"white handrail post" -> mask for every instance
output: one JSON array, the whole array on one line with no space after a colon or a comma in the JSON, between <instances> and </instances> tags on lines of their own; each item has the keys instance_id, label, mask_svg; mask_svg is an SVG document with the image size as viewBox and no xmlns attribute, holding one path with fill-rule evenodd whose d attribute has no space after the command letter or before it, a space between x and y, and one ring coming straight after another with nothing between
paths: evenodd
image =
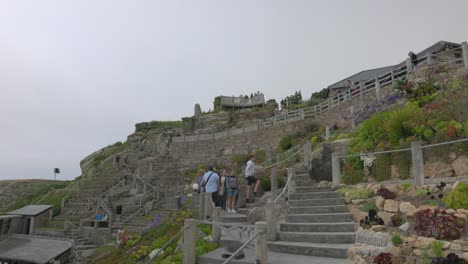
<instances>
[{"instance_id":1,"label":"white handrail post","mask_svg":"<svg viewBox=\"0 0 468 264\"><path fill-rule=\"evenodd\" d=\"M328 141L330 137L330 127L327 125L326 124L325 131L325 137L326 141Z\"/></svg>"},{"instance_id":2,"label":"white handrail post","mask_svg":"<svg viewBox=\"0 0 468 264\"><path fill-rule=\"evenodd\" d=\"M215 207L213 211L212 220L213 218L212 233L212 237L214 241L219 241L221 237L221 229L219 225L215 223L220 223L221 221L221 216L222 208L220 207Z\"/></svg>"},{"instance_id":3,"label":"white handrail post","mask_svg":"<svg viewBox=\"0 0 468 264\"><path fill-rule=\"evenodd\" d=\"M466 69L468 72L468 44L467 42L463 42L461 44L463 58L465 71Z\"/></svg>"},{"instance_id":4,"label":"white handrail post","mask_svg":"<svg viewBox=\"0 0 468 264\"><path fill-rule=\"evenodd\" d=\"M429 67L432 63L432 53L428 52L426 55L427 66L428 65Z\"/></svg>"},{"instance_id":5,"label":"white handrail post","mask_svg":"<svg viewBox=\"0 0 468 264\"><path fill-rule=\"evenodd\" d=\"M268 262L268 243L267 230L267 226L265 222L256 222L255 224L257 232L261 232L257 238L256 243L256 263L263 264L267 264Z\"/></svg>"},{"instance_id":6,"label":"white handrail post","mask_svg":"<svg viewBox=\"0 0 468 264\"><path fill-rule=\"evenodd\" d=\"M197 220L193 219L185 219L184 224L185 227L192 225L186 229L185 230L183 234L183 264L195 264L196 262L195 248L196 238L196 225L193 223Z\"/></svg>"},{"instance_id":7,"label":"white handrail post","mask_svg":"<svg viewBox=\"0 0 468 264\"><path fill-rule=\"evenodd\" d=\"M411 143L412 163L413 174L416 186L420 186L424 185L424 176L425 178L424 171L424 164L422 151L421 146L421 142L417 141Z\"/></svg>"},{"instance_id":8,"label":"white handrail post","mask_svg":"<svg viewBox=\"0 0 468 264\"><path fill-rule=\"evenodd\" d=\"M295 169L293 168L287 168L288 178L290 178L291 179L289 184L288 187L288 195L296 192L295 174Z\"/></svg>"},{"instance_id":9,"label":"white handrail post","mask_svg":"<svg viewBox=\"0 0 468 264\"><path fill-rule=\"evenodd\" d=\"M265 216L267 223L268 242L269 241L275 241L276 239L277 232L276 219L276 207L273 200L268 198L267 203L265 210Z\"/></svg>"},{"instance_id":10,"label":"white handrail post","mask_svg":"<svg viewBox=\"0 0 468 264\"><path fill-rule=\"evenodd\" d=\"M334 152L332 154L332 186L335 187L339 186L340 182L340 169L339 158L338 153Z\"/></svg>"},{"instance_id":11,"label":"white handrail post","mask_svg":"<svg viewBox=\"0 0 468 264\"><path fill-rule=\"evenodd\" d=\"M375 79L375 84L376 98L378 103L382 102L381 101L381 87L380 82L377 76Z\"/></svg>"}]
</instances>

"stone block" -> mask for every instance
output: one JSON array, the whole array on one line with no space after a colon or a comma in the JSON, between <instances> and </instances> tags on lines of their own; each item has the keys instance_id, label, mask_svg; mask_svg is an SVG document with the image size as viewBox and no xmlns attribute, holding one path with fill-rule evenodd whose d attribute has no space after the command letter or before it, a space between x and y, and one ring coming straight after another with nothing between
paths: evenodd
<instances>
[{"instance_id":1,"label":"stone block","mask_svg":"<svg viewBox=\"0 0 468 264\"><path fill-rule=\"evenodd\" d=\"M468 175L468 157L464 156L460 156L453 162L452 162L451 166L455 172L456 175L459 176L464 176Z\"/></svg>"},{"instance_id":2,"label":"stone block","mask_svg":"<svg viewBox=\"0 0 468 264\"><path fill-rule=\"evenodd\" d=\"M384 211L389 212L395 213L398 212L399 208L399 206L398 201L397 201L390 199L386 199L384 205Z\"/></svg>"},{"instance_id":3,"label":"stone block","mask_svg":"<svg viewBox=\"0 0 468 264\"><path fill-rule=\"evenodd\" d=\"M401 212L407 216L412 217L413 217L414 214L416 210L416 207L409 202L401 202L399 206L399 208L400 212Z\"/></svg>"}]
</instances>

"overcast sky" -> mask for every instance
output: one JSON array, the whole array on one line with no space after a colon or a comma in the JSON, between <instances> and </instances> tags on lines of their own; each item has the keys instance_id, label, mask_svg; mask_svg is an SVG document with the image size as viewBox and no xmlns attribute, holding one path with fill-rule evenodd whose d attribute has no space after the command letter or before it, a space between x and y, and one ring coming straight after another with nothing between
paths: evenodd
<instances>
[{"instance_id":1,"label":"overcast sky","mask_svg":"<svg viewBox=\"0 0 468 264\"><path fill-rule=\"evenodd\" d=\"M53 167L61 167L62 173L58 178L71 179L80 175L79 161L88 154L117 141L125 141L127 135L133 132L135 123L153 120L174 120L193 115L194 103L200 103L204 112L212 107L213 98L218 95L236 95L262 91L269 98L280 99L300 89L304 97L348 76L365 69L395 64L404 60L409 50L419 51L441 40L460 42L468 40L468 1L393 0L389 1L364 0L322 1L272 1L240 0L184 1L56 0L0 0L0 179L39 178L52 178Z\"/></svg>"}]
</instances>

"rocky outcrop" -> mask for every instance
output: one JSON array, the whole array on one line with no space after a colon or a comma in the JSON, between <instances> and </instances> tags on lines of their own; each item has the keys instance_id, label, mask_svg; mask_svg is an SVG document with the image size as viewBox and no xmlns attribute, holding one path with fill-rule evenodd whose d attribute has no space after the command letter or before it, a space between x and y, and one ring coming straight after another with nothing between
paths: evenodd
<instances>
[{"instance_id":1,"label":"rocky outcrop","mask_svg":"<svg viewBox=\"0 0 468 264\"><path fill-rule=\"evenodd\" d=\"M442 161L434 161L436 162L432 162L425 164L424 169L424 173L426 177L434 178L439 177L449 177L453 176L453 172L452 168L449 164Z\"/></svg>"},{"instance_id":2,"label":"rocky outcrop","mask_svg":"<svg viewBox=\"0 0 468 264\"><path fill-rule=\"evenodd\" d=\"M459 176L464 176L468 175L468 157L464 156L459 156L451 165L451 166L455 172L456 175Z\"/></svg>"},{"instance_id":3,"label":"rocky outcrop","mask_svg":"<svg viewBox=\"0 0 468 264\"><path fill-rule=\"evenodd\" d=\"M323 181L332 181L331 174L332 176L331 167L331 154L334 152L345 153L349 146L349 139L343 139L330 142L325 142L318 145L311 154L311 158L310 162L311 166L310 173L311 177L318 182Z\"/></svg>"}]
</instances>

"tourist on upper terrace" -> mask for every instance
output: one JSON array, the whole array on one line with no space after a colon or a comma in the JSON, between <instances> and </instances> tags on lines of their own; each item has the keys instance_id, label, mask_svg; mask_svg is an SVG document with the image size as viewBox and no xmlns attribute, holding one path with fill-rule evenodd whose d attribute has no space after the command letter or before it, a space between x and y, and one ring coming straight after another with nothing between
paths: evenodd
<instances>
[{"instance_id":1,"label":"tourist on upper terrace","mask_svg":"<svg viewBox=\"0 0 468 264\"><path fill-rule=\"evenodd\" d=\"M218 203L218 194L220 187L220 180L219 176L214 170L213 166L209 166L208 170L203 177L202 181L202 185L204 192L209 193L211 193L212 198L212 202L216 205L214 206L219 206Z\"/></svg>"},{"instance_id":2,"label":"tourist on upper terrace","mask_svg":"<svg viewBox=\"0 0 468 264\"><path fill-rule=\"evenodd\" d=\"M256 195L260 182L259 180L255 178L255 165L254 160L255 162L255 156L250 154L250 158L246 165L245 171L245 175L247 182L248 185L247 190L247 202L252 202L250 201L251 189L254 184L254 196Z\"/></svg>"},{"instance_id":3,"label":"tourist on upper terrace","mask_svg":"<svg viewBox=\"0 0 468 264\"><path fill-rule=\"evenodd\" d=\"M235 170L233 168L230 173L227 177L225 185L226 185L227 191L227 201L228 213L236 213L235 207L236 205L236 198L238 194L238 185L237 178L235 174Z\"/></svg>"},{"instance_id":4,"label":"tourist on upper terrace","mask_svg":"<svg viewBox=\"0 0 468 264\"><path fill-rule=\"evenodd\" d=\"M410 58L412 67L412 72L410 73L412 73L414 78L416 78L416 67L418 63L418 59L416 54L414 52L410 51L408 54L409 58Z\"/></svg>"}]
</instances>

